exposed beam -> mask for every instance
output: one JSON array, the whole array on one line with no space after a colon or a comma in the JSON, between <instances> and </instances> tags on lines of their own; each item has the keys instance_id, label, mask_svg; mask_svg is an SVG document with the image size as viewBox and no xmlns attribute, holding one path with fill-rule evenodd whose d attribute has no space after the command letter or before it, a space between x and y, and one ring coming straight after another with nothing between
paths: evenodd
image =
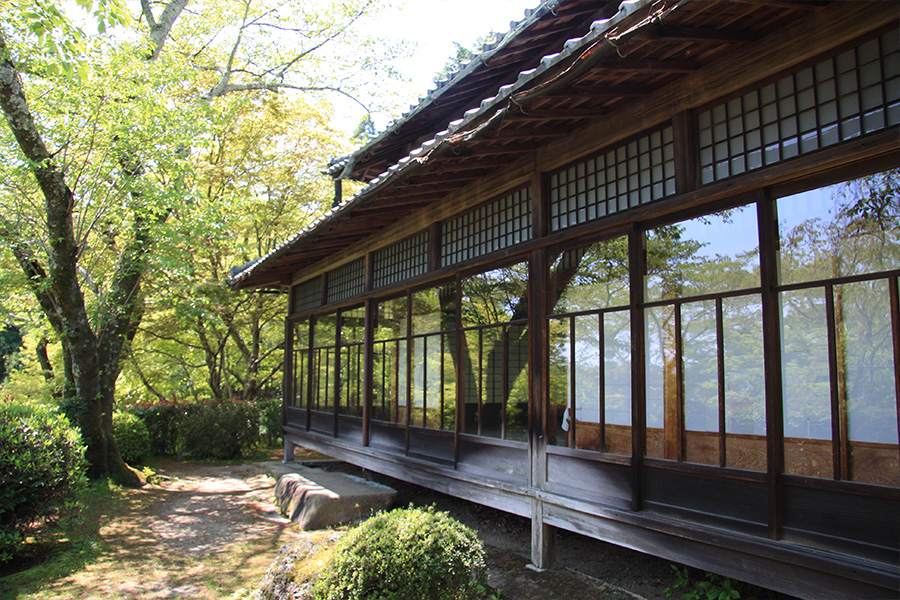
<instances>
[{"instance_id":1,"label":"exposed beam","mask_svg":"<svg viewBox=\"0 0 900 600\"><path fill-rule=\"evenodd\" d=\"M795 9L813 11L825 6L828 2L812 0L725 0L728 2L738 4L750 4L774 7L780 8Z\"/></svg>"},{"instance_id":2,"label":"exposed beam","mask_svg":"<svg viewBox=\"0 0 900 600\"><path fill-rule=\"evenodd\" d=\"M506 140L521 139L544 139L557 137L571 133L571 129L557 128L540 128L542 129L533 128L513 129L507 128L497 132L491 137L494 139Z\"/></svg>"},{"instance_id":3,"label":"exposed beam","mask_svg":"<svg viewBox=\"0 0 900 600\"><path fill-rule=\"evenodd\" d=\"M543 120L566 119L585 119L601 117L609 113L608 111L600 109L523 109L521 113L514 113L510 116L517 121L526 120Z\"/></svg>"},{"instance_id":4,"label":"exposed beam","mask_svg":"<svg viewBox=\"0 0 900 600\"><path fill-rule=\"evenodd\" d=\"M481 159L477 162L465 163L446 161L444 156L433 163L433 172L436 173L462 172L467 171L476 171L508 165L508 161L501 158Z\"/></svg>"},{"instance_id":5,"label":"exposed beam","mask_svg":"<svg viewBox=\"0 0 900 600\"><path fill-rule=\"evenodd\" d=\"M687 61L661 60L650 60L622 58L615 60L610 60L597 64L593 70L604 70L629 71L680 73L688 73L693 72L699 69L699 65L693 62Z\"/></svg>"},{"instance_id":6,"label":"exposed beam","mask_svg":"<svg viewBox=\"0 0 900 600\"><path fill-rule=\"evenodd\" d=\"M638 97L647 95L651 92L651 88L644 86L591 86L581 85L579 86L571 86L560 92L551 92L538 96L542 99L565 99L573 97L582 97L602 99L626 97Z\"/></svg>"},{"instance_id":7,"label":"exposed beam","mask_svg":"<svg viewBox=\"0 0 900 600\"><path fill-rule=\"evenodd\" d=\"M670 39L682 41L736 43L752 42L757 40L758 36L754 32L727 30L719 30L707 28L695 28L662 25L649 28L641 35L652 39Z\"/></svg>"}]
</instances>

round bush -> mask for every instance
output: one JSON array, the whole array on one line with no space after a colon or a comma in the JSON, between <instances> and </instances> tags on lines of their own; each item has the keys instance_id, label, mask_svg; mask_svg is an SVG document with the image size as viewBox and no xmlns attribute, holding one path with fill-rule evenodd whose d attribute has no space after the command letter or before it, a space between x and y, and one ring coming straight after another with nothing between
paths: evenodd
<instances>
[{"instance_id":1,"label":"round bush","mask_svg":"<svg viewBox=\"0 0 900 600\"><path fill-rule=\"evenodd\" d=\"M20 547L26 536L41 527L43 531L49 530L64 513L74 508L77 491L86 483L84 454L85 449L80 436L63 415L48 407L30 406L0 401L0 562L10 559Z\"/></svg>"},{"instance_id":2,"label":"round bush","mask_svg":"<svg viewBox=\"0 0 900 600\"><path fill-rule=\"evenodd\" d=\"M338 544L325 570L315 587L314 597L319 600L419 600L426 598L433 600L459 600L477 597L484 589L486 578L483 546L475 532L442 512L436 512L433 507L423 509L411 507L378 514L348 533Z\"/></svg>"},{"instance_id":3,"label":"round bush","mask_svg":"<svg viewBox=\"0 0 900 600\"><path fill-rule=\"evenodd\" d=\"M131 465L140 465L149 454L151 447L149 431L144 421L136 415L129 412L117 412L113 416L113 433L121 455L124 461Z\"/></svg>"}]
</instances>

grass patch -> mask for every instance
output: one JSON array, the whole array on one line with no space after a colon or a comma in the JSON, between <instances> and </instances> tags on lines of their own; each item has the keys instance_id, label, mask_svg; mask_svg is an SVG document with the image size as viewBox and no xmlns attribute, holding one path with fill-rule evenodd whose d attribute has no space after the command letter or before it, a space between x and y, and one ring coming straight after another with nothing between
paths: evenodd
<instances>
[{"instance_id":1,"label":"grass patch","mask_svg":"<svg viewBox=\"0 0 900 600\"><path fill-rule=\"evenodd\" d=\"M131 510L129 491L106 481L100 481L92 484L80 493L78 498L82 508L77 517L69 520L55 533L40 541L30 540L27 548L23 555L10 562L0 566L0 599L17 598L34 593L69 575L82 570L102 555L105 549L99 531L103 524L113 517Z\"/></svg>"}]
</instances>

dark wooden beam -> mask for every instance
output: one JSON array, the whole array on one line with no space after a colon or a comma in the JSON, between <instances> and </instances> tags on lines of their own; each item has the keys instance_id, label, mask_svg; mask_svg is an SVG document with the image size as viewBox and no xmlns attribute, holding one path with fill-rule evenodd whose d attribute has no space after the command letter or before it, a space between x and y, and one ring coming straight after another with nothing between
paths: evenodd
<instances>
[{"instance_id":1,"label":"dark wooden beam","mask_svg":"<svg viewBox=\"0 0 900 600\"><path fill-rule=\"evenodd\" d=\"M780 8L784 8L788 9L814 11L828 4L824 1L808 0L724 0L734 4L750 4Z\"/></svg>"},{"instance_id":2,"label":"dark wooden beam","mask_svg":"<svg viewBox=\"0 0 900 600\"><path fill-rule=\"evenodd\" d=\"M611 60L599 63L593 70L604 70L627 71L677 73L690 73L699 69L699 65L693 62L687 61L663 60L651 60L623 58L615 60Z\"/></svg>"},{"instance_id":3,"label":"dark wooden beam","mask_svg":"<svg viewBox=\"0 0 900 600\"><path fill-rule=\"evenodd\" d=\"M454 162L446 157L442 157L433 163L430 172L435 173L447 173L484 170L508 165L509 161L502 158L476 159L478 162Z\"/></svg>"},{"instance_id":4,"label":"dark wooden beam","mask_svg":"<svg viewBox=\"0 0 900 600\"><path fill-rule=\"evenodd\" d=\"M682 41L730 43L741 43L758 41L759 36L751 31L720 30L708 28L694 28L663 25L647 28L641 35L651 39L668 39Z\"/></svg>"},{"instance_id":5,"label":"dark wooden beam","mask_svg":"<svg viewBox=\"0 0 900 600\"><path fill-rule=\"evenodd\" d=\"M540 99L566 99L574 97L595 98L600 99L630 97L638 97L645 96L653 90L646 86L626 86L622 85L604 86L590 86L582 85L580 86L570 86L561 91L553 91L539 96Z\"/></svg>"},{"instance_id":6,"label":"dark wooden beam","mask_svg":"<svg viewBox=\"0 0 900 600\"><path fill-rule=\"evenodd\" d=\"M597 118L607 115L608 111L600 109L531 109L521 108L522 112L513 114L510 118L516 121L531 120L548 120L571 119L586 119Z\"/></svg>"},{"instance_id":7,"label":"dark wooden beam","mask_svg":"<svg viewBox=\"0 0 900 600\"><path fill-rule=\"evenodd\" d=\"M477 145L473 143L465 149L461 148L460 155L472 157L479 156L511 155L528 153L537 149L542 144L538 143L520 144L498 146L488 143L484 143Z\"/></svg>"},{"instance_id":8,"label":"dark wooden beam","mask_svg":"<svg viewBox=\"0 0 900 600\"><path fill-rule=\"evenodd\" d=\"M502 140L529 139L541 139L554 138L572 133L570 129L560 128L524 128L522 129L503 129L495 133L491 138Z\"/></svg>"}]
</instances>

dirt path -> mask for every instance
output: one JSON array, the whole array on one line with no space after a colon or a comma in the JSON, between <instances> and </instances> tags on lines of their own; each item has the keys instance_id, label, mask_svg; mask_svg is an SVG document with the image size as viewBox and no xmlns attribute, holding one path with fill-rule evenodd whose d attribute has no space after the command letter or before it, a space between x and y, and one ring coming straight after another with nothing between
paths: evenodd
<instances>
[{"instance_id":1,"label":"dirt path","mask_svg":"<svg viewBox=\"0 0 900 600\"><path fill-rule=\"evenodd\" d=\"M150 600L187 597L201 600L228 598L239 588L254 588L278 551L296 533L288 521L281 517L272 503L274 482L259 464L226 465L165 462L153 465L158 475L148 484L129 495L130 508L123 516L115 517L104 524L100 531L103 547L100 558L76 573L46 586L35 598L88 598Z\"/></svg>"}]
</instances>

